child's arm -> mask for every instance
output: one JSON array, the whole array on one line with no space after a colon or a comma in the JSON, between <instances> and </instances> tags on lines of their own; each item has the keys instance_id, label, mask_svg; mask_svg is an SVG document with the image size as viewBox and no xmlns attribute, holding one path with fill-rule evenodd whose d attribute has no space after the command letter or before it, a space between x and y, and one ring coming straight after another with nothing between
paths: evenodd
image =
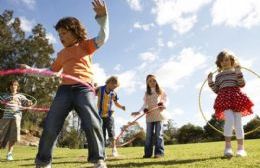
<instances>
[{"instance_id":1,"label":"child's arm","mask_svg":"<svg viewBox=\"0 0 260 168\"><path fill-rule=\"evenodd\" d=\"M167 96L165 92L163 90L162 92L160 102L158 104L159 108L162 110L166 108L167 100Z\"/></svg>"},{"instance_id":2,"label":"child's arm","mask_svg":"<svg viewBox=\"0 0 260 168\"><path fill-rule=\"evenodd\" d=\"M134 116L138 115L143 111L145 113L146 113L150 110L147 109L146 97L146 93L143 99L144 101L144 102L143 106L136 112L132 112L131 115Z\"/></svg>"},{"instance_id":3,"label":"child's arm","mask_svg":"<svg viewBox=\"0 0 260 168\"><path fill-rule=\"evenodd\" d=\"M126 110L125 106L122 105L116 101L114 101L115 105L119 108L125 111Z\"/></svg>"},{"instance_id":4,"label":"child's arm","mask_svg":"<svg viewBox=\"0 0 260 168\"><path fill-rule=\"evenodd\" d=\"M208 84L210 88L211 88L213 92L218 93L218 86L215 82L214 83L212 79L213 77L213 73L209 73L208 78Z\"/></svg>"},{"instance_id":5,"label":"child's arm","mask_svg":"<svg viewBox=\"0 0 260 168\"><path fill-rule=\"evenodd\" d=\"M96 13L96 17L95 17L97 21L100 26L100 30L97 37L94 37L97 48L98 48L104 44L107 40L109 35L109 23L108 19L106 6L103 0L102 3L98 0L95 0L91 3L93 4L93 8Z\"/></svg>"},{"instance_id":6,"label":"child's arm","mask_svg":"<svg viewBox=\"0 0 260 168\"><path fill-rule=\"evenodd\" d=\"M238 67L235 67L235 72L237 76L238 82L238 86L240 87L244 87L245 85L245 81L243 77L243 75L241 71L241 67L240 66L236 66Z\"/></svg>"}]
</instances>

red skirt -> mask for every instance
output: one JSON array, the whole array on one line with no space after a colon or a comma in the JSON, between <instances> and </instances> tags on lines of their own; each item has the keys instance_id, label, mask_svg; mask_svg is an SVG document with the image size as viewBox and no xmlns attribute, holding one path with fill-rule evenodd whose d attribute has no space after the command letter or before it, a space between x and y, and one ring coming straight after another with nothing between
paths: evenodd
<instances>
[{"instance_id":1,"label":"red skirt","mask_svg":"<svg viewBox=\"0 0 260 168\"><path fill-rule=\"evenodd\" d=\"M215 116L217 120L223 120L224 118L224 111L229 109L233 111L234 112L239 112L243 115L241 116L246 116L252 114L252 106L254 105L250 99L248 98L246 94L242 93L239 87L226 87L221 89L220 89L216 98L214 105L215 112Z\"/></svg>"}]
</instances>

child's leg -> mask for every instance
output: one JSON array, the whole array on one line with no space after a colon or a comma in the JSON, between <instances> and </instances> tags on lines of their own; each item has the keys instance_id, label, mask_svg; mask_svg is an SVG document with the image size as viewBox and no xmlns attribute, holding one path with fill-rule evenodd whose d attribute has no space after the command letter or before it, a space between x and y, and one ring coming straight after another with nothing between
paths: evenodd
<instances>
[{"instance_id":1,"label":"child's leg","mask_svg":"<svg viewBox=\"0 0 260 168\"><path fill-rule=\"evenodd\" d=\"M105 145L106 147L106 141L107 143L106 138L107 122L107 118L102 118L102 128L104 140Z\"/></svg>"},{"instance_id":2,"label":"child's leg","mask_svg":"<svg viewBox=\"0 0 260 168\"><path fill-rule=\"evenodd\" d=\"M14 148L15 142L16 141L10 141L8 147L8 153L12 153Z\"/></svg>"},{"instance_id":3,"label":"child's leg","mask_svg":"<svg viewBox=\"0 0 260 168\"><path fill-rule=\"evenodd\" d=\"M156 138L155 147L155 157L163 156L164 154L164 145L163 130L163 122L159 121L155 123L155 134Z\"/></svg>"},{"instance_id":4,"label":"child's leg","mask_svg":"<svg viewBox=\"0 0 260 168\"><path fill-rule=\"evenodd\" d=\"M237 112L238 113L234 113L235 117L235 129L236 135L238 146L238 150L244 150L244 132L242 122L242 118L241 113Z\"/></svg>"},{"instance_id":5,"label":"child's leg","mask_svg":"<svg viewBox=\"0 0 260 168\"><path fill-rule=\"evenodd\" d=\"M36 165L45 166L51 163L52 155L52 151L54 144L55 140L56 140L59 133L68 114L72 109L72 100L71 87L69 86L60 86L53 101L45 121L43 132L41 137L38 149L38 153L35 160Z\"/></svg>"},{"instance_id":6,"label":"child's leg","mask_svg":"<svg viewBox=\"0 0 260 168\"><path fill-rule=\"evenodd\" d=\"M230 110L225 110L224 113L225 121L224 128L225 144L225 149L230 149L231 147L231 138L233 134L234 117L234 116L233 112L234 114L234 112Z\"/></svg>"},{"instance_id":7,"label":"child's leg","mask_svg":"<svg viewBox=\"0 0 260 168\"><path fill-rule=\"evenodd\" d=\"M107 123L106 127L108 132L109 140L110 140L112 149L116 149L115 133L114 119L112 116L107 118Z\"/></svg>"},{"instance_id":8,"label":"child's leg","mask_svg":"<svg viewBox=\"0 0 260 168\"><path fill-rule=\"evenodd\" d=\"M146 122L146 135L145 148L145 152L144 150L145 154L144 157L151 157L153 153L153 144L154 130L154 126L155 126L154 122Z\"/></svg>"},{"instance_id":9,"label":"child's leg","mask_svg":"<svg viewBox=\"0 0 260 168\"><path fill-rule=\"evenodd\" d=\"M100 116L99 116L95 100L95 96L93 92L89 91L86 87L79 87L74 89L73 95L74 97L73 102L75 109L77 112L82 122L88 143L88 161L94 162L95 163L99 161L100 160L104 160L105 153L104 138L102 128L102 121Z\"/></svg>"}]
</instances>

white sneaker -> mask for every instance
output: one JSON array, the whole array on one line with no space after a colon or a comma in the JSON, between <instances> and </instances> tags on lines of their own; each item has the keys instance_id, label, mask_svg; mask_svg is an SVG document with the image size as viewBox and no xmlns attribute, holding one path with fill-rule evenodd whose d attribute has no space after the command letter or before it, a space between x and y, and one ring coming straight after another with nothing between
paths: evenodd
<instances>
[{"instance_id":1,"label":"white sneaker","mask_svg":"<svg viewBox=\"0 0 260 168\"><path fill-rule=\"evenodd\" d=\"M243 149L242 150L238 150L236 156L241 157L246 157L247 156L247 152Z\"/></svg>"},{"instance_id":2,"label":"white sneaker","mask_svg":"<svg viewBox=\"0 0 260 168\"><path fill-rule=\"evenodd\" d=\"M228 148L224 150L224 156L227 157L233 157L233 152L231 148Z\"/></svg>"},{"instance_id":3,"label":"white sneaker","mask_svg":"<svg viewBox=\"0 0 260 168\"><path fill-rule=\"evenodd\" d=\"M49 164L45 166L37 165L36 164L36 168L51 168L51 164Z\"/></svg>"},{"instance_id":4,"label":"white sneaker","mask_svg":"<svg viewBox=\"0 0 260 168\"><path fill-rule=\"evenodd\" d=\"M13 161L14 159L12 155L12 153L8 153L6 157L7 160L9 161Z\"/></svg>"},{"instance_id":5,"label":"white sneaker","mask_svg":"<svg viewBox=\"0 0 260 168\"><path fill-rule=\"evenodd\" d=\"M113 157L117 157L118 155L117 149L115 148L113 148L112 151L112 155Z\"/></svg>"},{"instance_id":6,"label":"white sneaker","mask_svg":"<svg viewBox=\"0 0 260 168\"><path fill-rule=\"evenodd\" d=\"M107 168L106 164L104 160L99 160L95 163L94 164L94 168Z\"/></svg>"}]
</instances>

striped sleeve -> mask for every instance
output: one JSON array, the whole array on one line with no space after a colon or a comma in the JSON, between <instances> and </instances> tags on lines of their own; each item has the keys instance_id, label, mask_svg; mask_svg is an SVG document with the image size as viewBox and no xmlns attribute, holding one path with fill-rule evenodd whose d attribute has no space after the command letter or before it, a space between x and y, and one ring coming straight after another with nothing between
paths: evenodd
<instances>
[{"instance_id":1,"label":"striped sleeve","mask_svg":"<svg viewBox=\"0 0 260 168\"><path fill-rule=\"evenodd\" d=\"M216 93L218 93L219 88L216 82L210 81L208 81L208 84L212 91Z\"/></svg>"},{"instance_id":2,"label":"striped sleeve","mask_svg":"<svg viewBox=\"0 0 260 168\"><path fill-rule=\"evenodd\" d=\"M238 86L240 87L244 87L245 85L245 81L242 73L238 73L237 76Z\"/></svg>"}]
</instances>

